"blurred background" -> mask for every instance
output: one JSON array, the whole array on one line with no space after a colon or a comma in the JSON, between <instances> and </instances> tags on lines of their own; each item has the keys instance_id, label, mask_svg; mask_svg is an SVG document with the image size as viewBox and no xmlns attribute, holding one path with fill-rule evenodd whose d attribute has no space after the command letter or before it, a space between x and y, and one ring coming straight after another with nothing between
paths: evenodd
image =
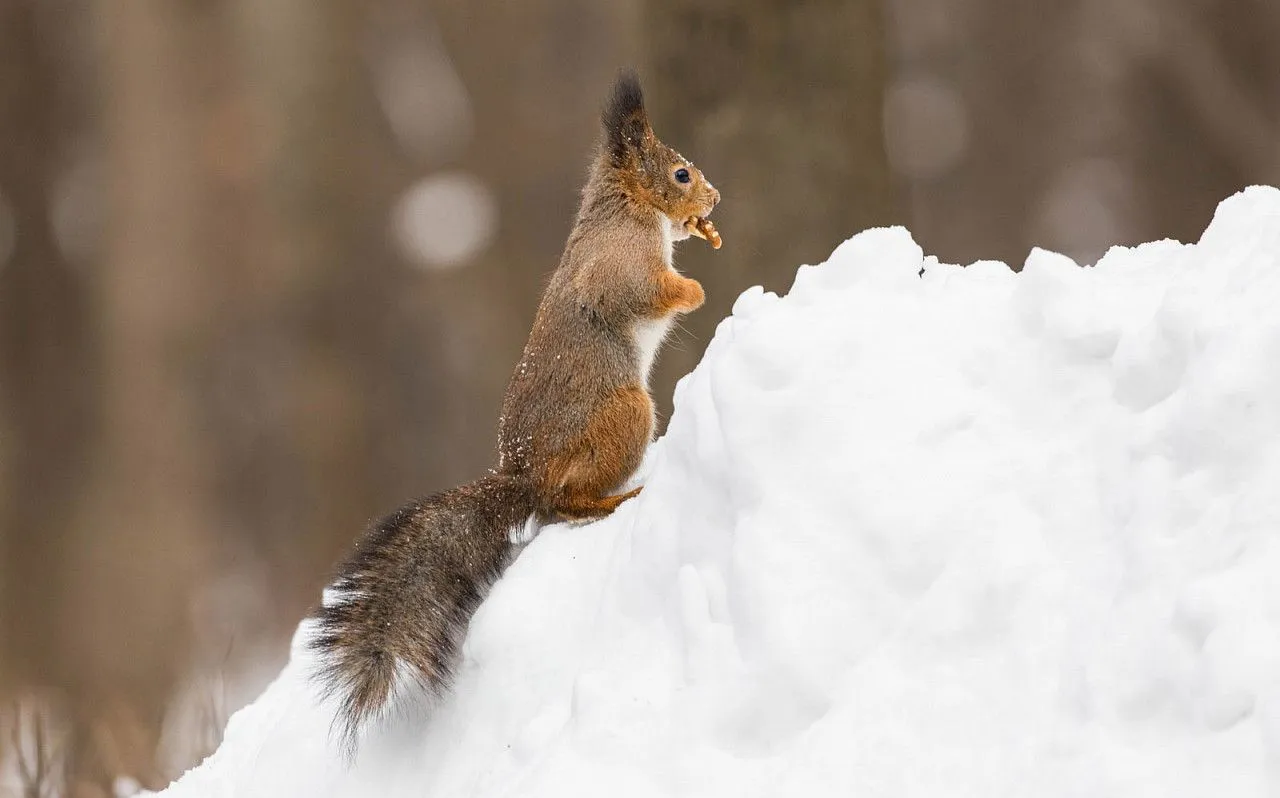
<instances>
[{"instance_id":1,"label":"blurred background","mask_svg":"<svg viewBox=\"0 0 1280 798\"><path fill-rule=\"evenodd\" d=\"M653 388L665 415L675 381L691 368L738 292L754 284L785 292L797 264L820 262L840 240L868 226L906 223L926 250L951 263L998 257L1017 267L1034 244L1092 262L1111 244L1199 236L1218 201L1249 183L1280 183L1280 5L1272 0L676 0L0 0L0 794L92 796L162 785L215 747L227 716L254 696L286 660L290 634L364 524L408 499L475 478L490 463L501 393L568 231L598 129L597 111L619 66L640 68L657 134L698 163L725 196L715 218L726 244L719 253L694 240L678 253L682 268L705 284L710 299L662 356Z\"/></svg>"}]
</instances>

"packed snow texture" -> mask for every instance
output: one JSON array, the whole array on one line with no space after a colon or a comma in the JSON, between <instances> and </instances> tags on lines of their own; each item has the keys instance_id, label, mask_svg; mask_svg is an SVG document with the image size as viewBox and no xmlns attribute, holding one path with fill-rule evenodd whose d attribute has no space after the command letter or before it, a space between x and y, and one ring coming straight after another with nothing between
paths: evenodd
<instances>
[{"instance_id":1,"label":"packed snow texture","mask_svg":"<svg viewBox=\"0 0 1280 798\"><path fill-rule=\"evenodd\" d=\"M332 710L316 704L300 628L290 664L258 701L231 718L221 750L170 788L169 796L638 796L1260 796L1280 793L1280 190L1255 187L1224 202L1198 245L1161 242L1112 250L1093 268L1035 249L1019 275L997 261L952 267L925 256L903 228L869 230L842 244L822 266L801 268L785 299L753 288L742 294L697 369L680 383L668 434L649 452L644 492L601 523L545 528L498 584L473 621L455 694L428 714L410 713L376 732L350 767L328 739Z\"/></svg>"}]
</instances>

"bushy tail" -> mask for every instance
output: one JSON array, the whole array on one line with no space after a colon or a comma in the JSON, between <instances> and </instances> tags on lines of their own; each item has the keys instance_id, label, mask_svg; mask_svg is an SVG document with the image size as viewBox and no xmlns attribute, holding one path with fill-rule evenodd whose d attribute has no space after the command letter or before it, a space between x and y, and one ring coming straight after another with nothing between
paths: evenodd
<instances>
[{"instance_id":1,"label":"bushy tail","mask_svg":"<svg viewBox=\"0 0 1280 798\"><path fill-rule=\"evenodd\" d=\"M535 496L530 486L509 476L491 475L476 482L411 503L373 525L341 569L316 616L318 630L311 644L320 656L318 676L327 695L338 699L335 729L347 754L354 755L360 733L389 708L399 692L416 689L428 695L440 695L449 687L459 647L473 613L517 551L511 539L535 511Z\"/></svg>"}]
</instances>

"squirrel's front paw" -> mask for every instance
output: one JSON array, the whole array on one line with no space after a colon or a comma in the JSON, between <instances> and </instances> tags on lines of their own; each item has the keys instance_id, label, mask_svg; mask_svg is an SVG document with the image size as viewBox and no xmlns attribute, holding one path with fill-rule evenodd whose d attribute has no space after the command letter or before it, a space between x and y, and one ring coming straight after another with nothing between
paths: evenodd
<instances>
[{"instance_id":1,"label":"squirrel's front paw","mask_svg":"<svg viewBox=\"0 0 1280 798\"><path fill-rule=\"evenodd\" d=\"M695 280L681 275L667 268L659 277L659 295L656 309L659 315L663 316L673 313L687 313L697 309L705 302L705 293L701 285Z\"/></svg>"},{"instance_id":2,"label":"squirrel's front paw","mask_svg":"<svg viewBox=\"0 0 1280 798\"><path fill-rule=\"evenodd\" d=\"M700 283L695 280L688 279L689 287L688 291L690 304L688 308L691 311L700 308L705 302L705 292Z\"/></svg>"}]
</instances>

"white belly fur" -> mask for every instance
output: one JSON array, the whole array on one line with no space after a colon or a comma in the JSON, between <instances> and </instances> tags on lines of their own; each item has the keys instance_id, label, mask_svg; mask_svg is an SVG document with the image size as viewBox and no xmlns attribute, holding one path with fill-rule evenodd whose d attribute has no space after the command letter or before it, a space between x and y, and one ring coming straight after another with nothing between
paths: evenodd
<instances>
[{"instance_id":1,"label":"white belly fur","mask_svg":"<svg viewBox=\"0 0 1280 798\"><path fill-rule=\"evenodd\" d=\"M657 352L675 320L673 316L664 318L647 320L637 322L634 327L633 334L638 356L639 376L642 383L647 385L650 372Z\"/></svg>"},{"instance_id":2,"label":"white belly fur","mask_svg":"<svg viewBox=\"0 0 1280 798\"><path fill-rule=\"evenodd\" d=\"M657 352L674 323L674 315L663 318L637 321L632 331L638 355L639 375L641 382L647 386L650 372ZM673 269L673 244L677 237L674 223L659 213L659 225L663 238L663 257L667 267Z\"/></svg>"}]
</instances>

